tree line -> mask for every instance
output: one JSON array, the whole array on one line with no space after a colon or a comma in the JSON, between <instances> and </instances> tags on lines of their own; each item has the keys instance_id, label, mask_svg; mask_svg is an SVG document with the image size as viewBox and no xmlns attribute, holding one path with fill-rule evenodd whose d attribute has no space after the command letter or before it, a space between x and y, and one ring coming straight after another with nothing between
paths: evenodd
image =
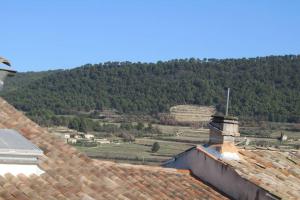
<instances>
[{"instance_id":1,"label":"tree line","mask_svg":"<svg viewBox=\"0 0 300 200\"><path fill-rule=\"evenodd\" d=\"M33 112L38 113L42 111L52 112L57 115L66 114L75 114L82 111L100 111L104 108L112 108L121 113L127 113L155 115L162 112L167 112L172 105L185 104L214 105L219 112L223 112L225 103L225 87L231 87L230 114L244 118L253 118L261 120L288 122L300 122L300 55L287 55L285 56L275 56L235 59L177 59L164 62L160 61L156 63L108 62L93 65L89 64L70 70L60 70L41 76L30 81L26 77L26 73L22 74L22 79L16 77L11 80L14 84L2 92L2 96L17 108L27 112ZM22 84L25 79L27 84Z\"/></svg>"}]
</instances>

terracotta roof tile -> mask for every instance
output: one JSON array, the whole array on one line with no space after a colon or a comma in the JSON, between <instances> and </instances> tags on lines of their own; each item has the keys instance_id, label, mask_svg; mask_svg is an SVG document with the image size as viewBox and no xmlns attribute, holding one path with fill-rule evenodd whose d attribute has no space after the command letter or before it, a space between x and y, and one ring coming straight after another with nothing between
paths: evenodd
<instances>
[{"instance_id":1,"label":"terracotta roof tile","mask_svg":"<svg viewBox=\"0 0 300 200\"><path fill-rule=\"evenodd\" d=\"M284 199L298 199L300 196L300 168L297 164L300 160L300 158L296 156L296 154L292 152L287 152L264 150L248 150L240 149L239 152L241 156L241 160L239 161L234 160L228 161L230 160L224 161L228 164L234 168L241 176L245 178L276 195Z\"/></svg>"},{"instance_id":2,"label":"terracotta roof tile","mask_svg":"<svg viewBox=\"0 0 300 200\"><path fill-rule=\"evenodd\" d=\"M0 199L39 199L69 199L76 200L82 199L86 200L99 199L183 199L225 199L227 198L202 182L192 177L187 171L183 172L172 169L167 169L159 167L139 166L135 166L127 164L119 164L105 161L93 160L89 158L75 149L49 133L44 129L40 127L15 109L0 97L0 128L9 128L17 130L44 151L44 156L39 165L46 172L40 176L33 175L28 177L22 174L15 176L8 174L4 176L0 176Z\"/></svg>"}]
</instances>

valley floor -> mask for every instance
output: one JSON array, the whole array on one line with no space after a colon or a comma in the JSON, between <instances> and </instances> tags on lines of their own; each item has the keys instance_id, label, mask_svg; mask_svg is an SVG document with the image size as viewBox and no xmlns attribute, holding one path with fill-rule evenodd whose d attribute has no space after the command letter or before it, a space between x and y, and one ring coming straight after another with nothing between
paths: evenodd
<instances>
[{"instance_id":1,"label":"valley floor","mask_svg":"<svg viewBox=\"0 0 300 200\"><path fill-rule=\"evenodd\" d=\"M108 160L113 160L118 162L153 165L160 165L167 160L197 144L205 144L208 139L208 129L202 128L196 128L184 126L174 126L155 124L152 126L158 128L161 132L161 134L150 137L136 137L134 142L124 142L121 138L115 137L106 137L107 140L112 142L108 144L98 144L94 147L90 147L75 145L76 148L85 153L90 157L97 159ZM251 149L255 148L276 149L280 149L289 151L292 150L296 150L300 148L300 131L283 131L279 129L271 130L265 129L262 131L271 132L268 137L243 134L237 139L236 144L242 147ZM65 134L72 133L76 131L63 127L49 127L49 131L58 135L63 138ZM252 133L256 130L262 130L257 127L241 127L242 133L249 132L247 133ZM158 142L161 148L156 152L152 152L151 149L154 142ZM278 138L282 132L287 136L287 141L279 141Z\"/></svg>"}]
</instances>

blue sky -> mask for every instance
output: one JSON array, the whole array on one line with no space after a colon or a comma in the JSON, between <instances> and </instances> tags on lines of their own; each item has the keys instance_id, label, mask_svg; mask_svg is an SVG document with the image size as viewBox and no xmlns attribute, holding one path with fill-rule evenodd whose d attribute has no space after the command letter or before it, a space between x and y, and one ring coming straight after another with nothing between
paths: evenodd
<instances>
[{"instance_id":1,"label":"blue sky","mask_svg":"<svg viewBox=\"0 0 300 200\"><path fill-rule=\"evenodd\" d=\"M23 1L17 0L1 0L1 13L0 55L10 59L15 69L19 71L37 71L62 68L72 68L88 63L96 63L108 61L132 61L153 62L178 58L227 58L252 57L269 55L300 54L300 1L292 0L287 1L271 0L167 0L50 0L46 1L30 0Z\"/></svg>"}]
</instances>

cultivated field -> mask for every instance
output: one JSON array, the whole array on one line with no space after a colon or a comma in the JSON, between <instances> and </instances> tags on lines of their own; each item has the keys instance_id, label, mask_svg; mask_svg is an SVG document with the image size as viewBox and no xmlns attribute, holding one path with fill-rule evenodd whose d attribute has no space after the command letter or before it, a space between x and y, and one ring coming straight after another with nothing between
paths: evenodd
<instances>
[{"instance_id":1,"label":"cultivated field","mask_svg":"<svg viewBox=\"0 0 300 200\"><path fill-rule=\"evenodd\" d=\"M140 137L136 137L134 142L124 142L122 139L115 136L107 137L106 138L111 141L115 141L108 144L99 144L95 147L74 146L91 157L97 159L104 159L113 160L117 162L122 162L139 164L158 165L193 146L199 144L205 144L208 140L209 130L205 128L199 128L184 126L175 126L156 124L151 125L160 130L160 133L152 136ZM237 145L242 147L251 148L279 148L288 150L300 148L300 131L297 124L277 123L267 123L267 125L262 127L252 126L240 127L241 137L236 138ZM74 131L63 127L53 127L48 130L60 136L62 136L67 133L74 133ZM152 153L151 148L154 142L158 142L160 145L158 152ZM287 136L287 140L283 141L277 140L281 133ZM119 127L120 123L111 123Z\"/></svg>"},{"instance_id":2,"label":"cultivated field","mask_svg":"<svg viewBox=\"0 0 300 200\"><path fill-rule=\"evenodd\" d=\"M181 122L194 122L209 121L211 117L211 115L215 114L216 110L215 107L211 106L207 106L187 105L178 105L170 108L170 116L172 116L176 121Z\"/></svg>"},{"instance_id":3,"label":"cultivated field","mask_svg":"<svg viewBox=\"0 0 300 200\"><path fill-rule=\"evenodd\" d=\"M77 147L80 151L84 152L89 156L93 158L102 159L115 160L115 161L132 163L141 164L158 165L171 158L175 155L193 146L191 144L177 143L170 142L157 140L153 139L143 139L136 139L136 141L131 143L125 143L113 144L115 143L107 144L102 144L95 147ZM157 141L158 141L160 145L159 151L153 154L151 151L152 144Z\"/></svg>"}]
</instances>

